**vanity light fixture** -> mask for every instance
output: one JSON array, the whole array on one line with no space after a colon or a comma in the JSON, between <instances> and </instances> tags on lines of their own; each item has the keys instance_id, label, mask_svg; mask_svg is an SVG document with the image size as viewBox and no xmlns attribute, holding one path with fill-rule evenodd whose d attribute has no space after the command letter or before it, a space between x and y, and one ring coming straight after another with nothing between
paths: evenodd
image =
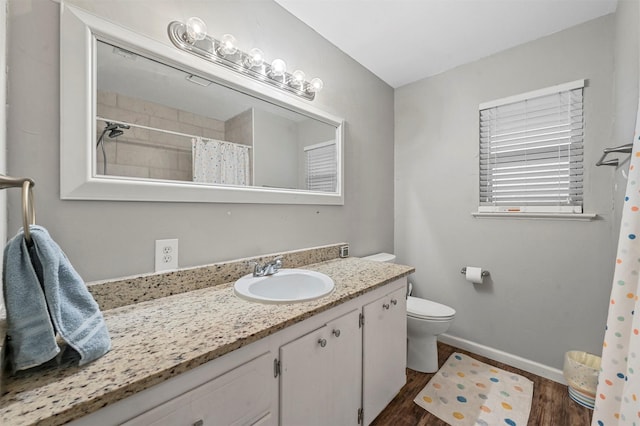
<instances>
[{"instance_id":1,"label":"vanity light fixture","mask_svg":"<svg viewBox=\"0 0 640 426\"><path fill-rule=\"evenodd\" d=\"M270 76L273 78L281 78L284 84L286 76L286 63L281 59L276 59L272 61L271 65L271 69Z\"/></svg>"},{"instance_id":2,"label":"vanity light fixture","mask_svg":"<svg viewBox=\"0 0 640 426\"><path fill-rule=\"evenodd\" d=\"M317 78L313 78L309 83L307 90L316 93L321 90L322 90L323 86L323 82L321 79Z\"/></svg>"},{"instance_id":3,"label":"vanity light fixture","mask_svg":"<svg viewBox=\"0 0 640 426\"><path fill-rule=\"evenodd\" d=\"M264 62L264 52L258 48L254 48L250 50L248 55L245 61L246 66L250 68L258 68L263 66Z\"/></svg>"},{"instance_id":4,"label":"vanity light fixture","mask_svg":"<svg viewBox=\"0 0 640 426\"><path fill-rule=\"evenodd\" d=\"M207 32L207 28L205 23L200 18L196 17L192 17L187 20L186 25L185 31L185 36L189 43L193 43L197 41L203 40L206 36Z\"/></svg>"},{"instance_id":5,"label":"vanity light fixture","mask_svg":"<svg viewBox=\"0 0 640 426\"><path fill-rule=\"evenodd\" d=\"M292 74L292 84L294 84L298 87L302 87L304 85L306 76L304 72L300 70L295 70Z\"/></svg>"},{"instance_id":6,"label":"vanity light fixture","mask_svg":"<svg viewBox=\"0 0 640 426\"><path fill-rule=\"evenodd\" d=\"M180 49L259 81L309 100L313 100L316 93L322 89L324 83L318 78L314 78L309 81L305 81L305 73L299 70L289 74L286 70L286 63L281 59L276 59L269 63L265 60L263 51L257 48L253 48L247 53L238 49L235 37L230 34L225 34L218 40L208 35L206 24L200 18L192 17L184 23L177 21L171 22L168 27L169 37L173 44Z\"/></svg>"},{"instance_id":7,"label":"vanity light fixture","mask_svg":"<svg viewBox=\"0 0 640 426\"><path fill-rule=\"evenodd\" d=\"M226 56L224 57L234 55L238 51L237 44L236 40L234 36L230 34L224 34L221 39L218 51L221 55Z\"/></svg>"}]
</instances>

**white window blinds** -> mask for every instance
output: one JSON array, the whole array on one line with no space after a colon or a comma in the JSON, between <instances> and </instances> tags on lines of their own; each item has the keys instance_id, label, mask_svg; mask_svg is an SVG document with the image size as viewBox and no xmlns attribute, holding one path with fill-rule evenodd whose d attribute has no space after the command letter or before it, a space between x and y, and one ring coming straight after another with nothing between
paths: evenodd
<instances>
[{"instance_id":1,"label":"white window blinds","mask_svg":"<svg viewBox=\"0 0 640 426\"><path fill-rule=\"evenodd\" d=\"M336 145L335 141L329 141L304 148L306 161L306 186L308 190L328 192L336 192L337 188L337 158Z\"/></svg>"},{"instance_id":2,"label":"white window blinds","mask_svg":"<svg viewBox=\"0 0 640 426\"><path fill-rule=\"evenodd\" d=\"M553 213L582 213L583 191L583 93L584 81L583 80L485 104L480 106L480 212L530 212Z\"/></svg>"}]
</instances>

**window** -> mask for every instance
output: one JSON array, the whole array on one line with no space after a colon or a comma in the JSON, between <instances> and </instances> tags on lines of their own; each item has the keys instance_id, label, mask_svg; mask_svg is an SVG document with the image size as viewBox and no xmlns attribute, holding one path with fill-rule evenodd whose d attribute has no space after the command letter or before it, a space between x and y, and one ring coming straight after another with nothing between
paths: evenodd
<instances>
[{"instance_id":1,"label":"window","mask_svg":"<svg viewBox=\"0 0 640 426\"><path fill-rule=\"evenodd\" d=\"M306 171L306 186L308 190L328 192L336 192L337 188L337 160L336 145L335 141L329 141L305 147Z\"/></svg>"},{"instance_id":2,"label":"window","mask_svg":"<svg viewBox=\"0 0 640 426\"><path fill-rule=\"evenodd\" d=\"M583 193L583 95L584 79L480 105L480 195L479 212L582 213Z\"/></svg>"}]
</instances>

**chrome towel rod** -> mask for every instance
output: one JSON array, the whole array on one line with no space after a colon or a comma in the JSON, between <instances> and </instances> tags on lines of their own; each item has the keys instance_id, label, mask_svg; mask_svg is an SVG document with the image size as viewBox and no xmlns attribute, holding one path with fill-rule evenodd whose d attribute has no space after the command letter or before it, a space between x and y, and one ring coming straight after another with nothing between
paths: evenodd
<instances>
[{"instance_id":1,"label":"chrome towel rod","mask_svg":"<svg viewBox=\"0 0 640 426\"><path fill-rule=\"evenodd\" d=\"M604 149L604 152L602 156L595 165L600 166L604 165L611 166L619 166L619 159L613 159L605 160L606 156L611 153L632 153L633 144L631 142L630 144L622 145L617 147Z\"/></svg>"},{"instance_id":2,"label":"chrome towel rod","mask_svg":"<svg viewBox=\"0 0 640 426\"><path fill-rule=\"evenodd\" d=\"M33 193L33 187L35 186L35 182L29 178L18 178L2 175L0 175L0 189L4 189L16 187L22 187L22 208L23 230L26 242L30 244L32 241L29 226L35 224L35 207Z\"/></svg>"}]
</instances>

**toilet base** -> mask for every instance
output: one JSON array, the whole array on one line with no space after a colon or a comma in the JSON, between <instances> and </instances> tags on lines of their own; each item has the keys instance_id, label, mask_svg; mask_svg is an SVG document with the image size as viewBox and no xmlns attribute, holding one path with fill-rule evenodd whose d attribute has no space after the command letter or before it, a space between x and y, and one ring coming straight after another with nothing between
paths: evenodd
<instances>
[{"instance_id":1,"label":"toilet base","mask_svg":"<svg viewBox=\"0 0 640 426\"><path fill-rule=\"evenodd\" d=\"M438 369L438 361L437 338L434 334L433 336L423 336L419 339L413 338L408 339L407 358L407 368L416 371L426 373L435 373Z\"/></svg>"}]
</instances>

